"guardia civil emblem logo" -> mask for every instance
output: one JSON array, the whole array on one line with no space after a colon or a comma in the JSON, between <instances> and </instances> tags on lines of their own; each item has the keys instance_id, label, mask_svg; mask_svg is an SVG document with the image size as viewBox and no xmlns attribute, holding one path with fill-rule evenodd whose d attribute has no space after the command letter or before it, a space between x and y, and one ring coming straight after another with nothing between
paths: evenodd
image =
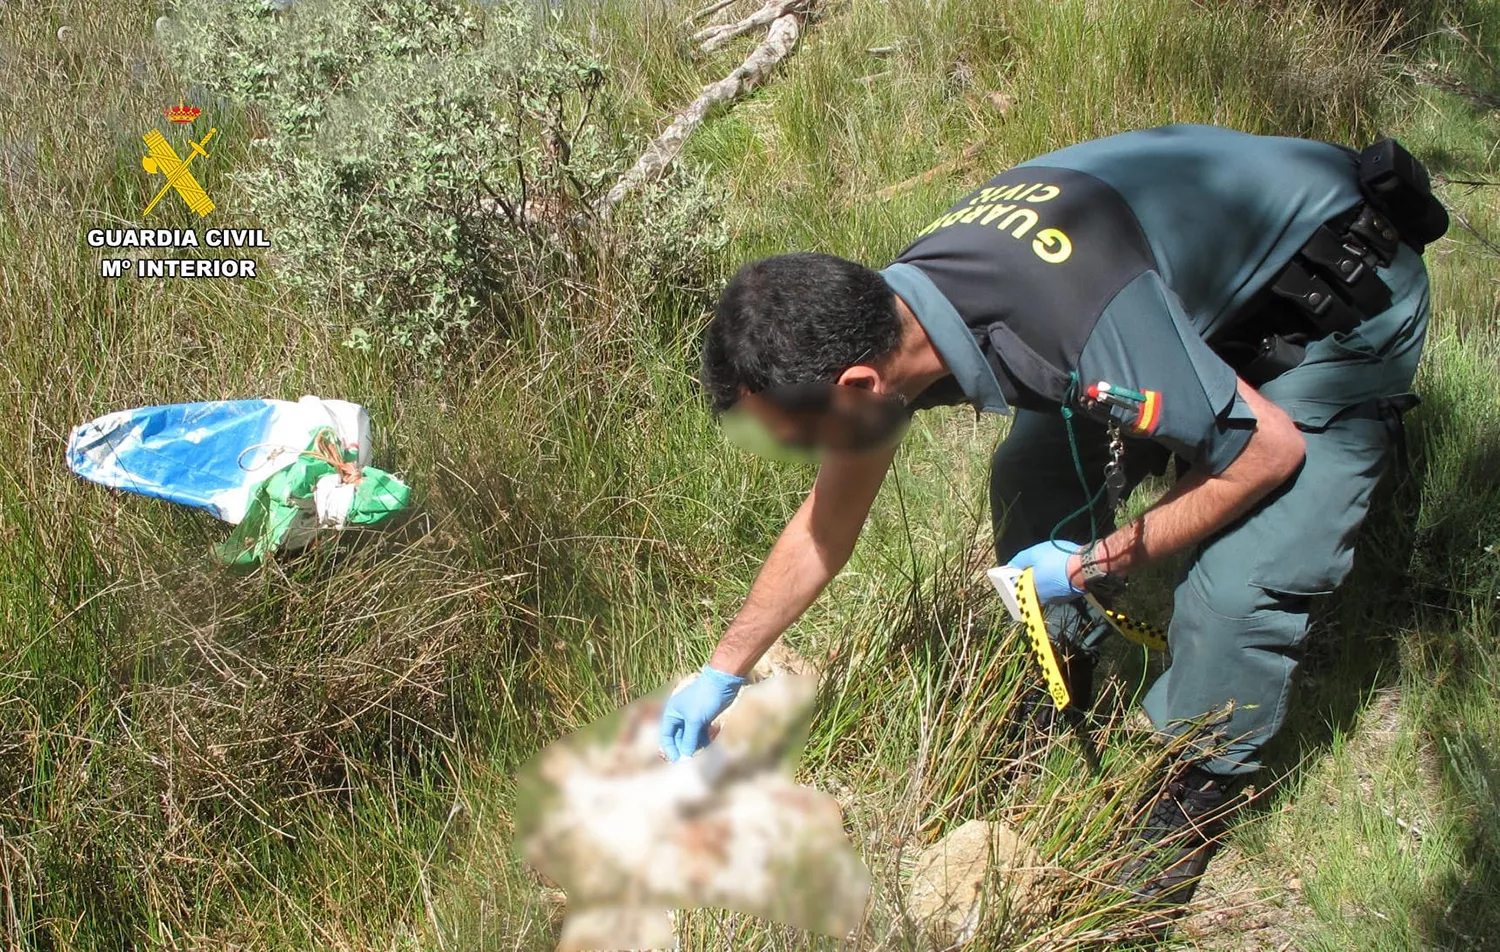
<instances>
[{"instance_id":1,"label":"guardia civil emblem logo","mask_svg":"<svg viewBox=\"0 0 1500 952\"><path fill-rule=\"evenodd\" d=\"M217 130L211 127L200 141L187 140L192 150L182 159L159 130L154 128L143 136L148 152L142 159L143 169L153 176L160 175L165 177L165 182L145 208L143 218L149 215L168 191L174 191L189 208L201 217L206 216L215 208L214 202L194 177L189 167L196 158L209 158L206 146ZM185 105L180 98L179 106L166 108L163 115L173 124L190 125L201 113L201 109Z\"/></svg>"}]
</instances>

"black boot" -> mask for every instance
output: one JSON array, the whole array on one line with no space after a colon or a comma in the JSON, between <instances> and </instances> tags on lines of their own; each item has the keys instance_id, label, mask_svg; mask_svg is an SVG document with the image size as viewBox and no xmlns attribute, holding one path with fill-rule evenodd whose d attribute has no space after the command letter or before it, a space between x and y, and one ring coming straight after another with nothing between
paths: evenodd
<instances>
[{"instance_id":1,"label":"black boot","mask_svg":"<svg viewBox=\"0 0 1500 952\"><path fill-rule=\"evenodd\" d=\"M1093 679L1096 661L1093 655L1070 645L1053 642L1052 647L1070 694L1072 711L1087 712L1092 705ZM1024 724L1039 735L1050 735L1061 720L1053 696L1043 683L1029 685L1018 701L1015 718L1017 723Z\"/></svg>"},{"instance_id":2,"label":"black boot","mask_svg":"<svg viewBox=\"0 0 1500 952\"><path fill-rule=\"evenodd\" d=\"M1138 825L1126 847L1131 857L1121 868L1115 883L1130 889L1138 899L1160 908L1169 919L1192 899L1199 881L1229 825L1229 820L1244 802L1239 792L1242 785L1236 778L1213 775L1196 766L1178 766L1170 770L1166 783L1139 802L1136 813Z\"/></svg>"}]
</instances>

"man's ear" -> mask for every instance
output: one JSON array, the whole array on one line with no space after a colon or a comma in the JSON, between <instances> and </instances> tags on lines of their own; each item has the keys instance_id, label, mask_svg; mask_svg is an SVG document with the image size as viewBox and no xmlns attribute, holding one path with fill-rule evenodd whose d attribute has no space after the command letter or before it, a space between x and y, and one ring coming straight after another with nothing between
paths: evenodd
<instances>
[{"instance_id":1,"label":"man's ear","mask_svg":"<svg viewBox=\"0 0 1500 952\"><path fill-rule=\"evenodd\" d=\"M836 381L840 385L869 390L875 393L883 393L885 389L885 382L877 369L867 364L857 364L845 370Z\"/></svg>"}]
</instances>

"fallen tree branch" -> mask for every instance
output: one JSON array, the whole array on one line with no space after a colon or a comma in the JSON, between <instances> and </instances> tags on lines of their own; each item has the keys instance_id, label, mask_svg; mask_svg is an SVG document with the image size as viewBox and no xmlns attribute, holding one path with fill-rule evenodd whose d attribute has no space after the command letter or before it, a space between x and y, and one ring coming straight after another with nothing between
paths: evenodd
<instances>
[{"instance_id":1,"label":"fallen tree branch","mask_svg":"<svg viewBox=\"0 0 1500 952\"><path fill-rule=\"evenodd\" d=\"M700 44L701 51L707 53L713 52L721 48L737 37L771 23L799 8L802 0L768 0L764 5L753 13L735 23L707 27L694 35L692 41Z\"/></svg>"},{"instance_id":2,"label":"fallen tree branch","mask_svg":"<svg viewBox=\"0 0 1500 952\"><path fill-rule=\"evenodd\" d=\"M751 52L741 64L724 78L704 87L696 99L677 115L667 129L651 142L631 169L625 172L597 206L598 213L604 216L633 189L666 170L681 152L691 134L700 126L713 107L737 101L757 86L793 51L801 31L797 14L787 13L773 22L764 41Z\"/></svg>"}]
</instances>

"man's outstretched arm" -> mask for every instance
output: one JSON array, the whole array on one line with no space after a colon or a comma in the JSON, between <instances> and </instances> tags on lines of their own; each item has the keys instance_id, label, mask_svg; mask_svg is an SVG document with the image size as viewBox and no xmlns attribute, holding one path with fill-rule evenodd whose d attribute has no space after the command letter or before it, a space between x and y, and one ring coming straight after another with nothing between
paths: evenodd
<instances>
[{"instance_id":1,"label":"man's outstretched arm","mask_svg":"<svg viewBox=\"0 0 1500 952\"><path fill-rule=\"evenodd\" d=\"M666 703L661 724L661 748L668 761L691 755L708 743L709 726L733 699L753 665L817 597L848 560L895 453L895 447L868 453L832 455L823 462L813 487L772 548L746 600L697 680L676 694Z\"/></svg>"},{"instance_id":2,"label":"man's outstretched arm","mask_svg":"<svg viewBox=\"0 0 1500 952\"><path fill-rule=\"evenodd\" d=\"M744 677L781 634L797 620L848 561L894 455L895 447L867 453L830 455L821 465L815 484L774 545L739 612L724 633L709 662L712 667L730 674Z\"/></svg>"}]
</instances>

